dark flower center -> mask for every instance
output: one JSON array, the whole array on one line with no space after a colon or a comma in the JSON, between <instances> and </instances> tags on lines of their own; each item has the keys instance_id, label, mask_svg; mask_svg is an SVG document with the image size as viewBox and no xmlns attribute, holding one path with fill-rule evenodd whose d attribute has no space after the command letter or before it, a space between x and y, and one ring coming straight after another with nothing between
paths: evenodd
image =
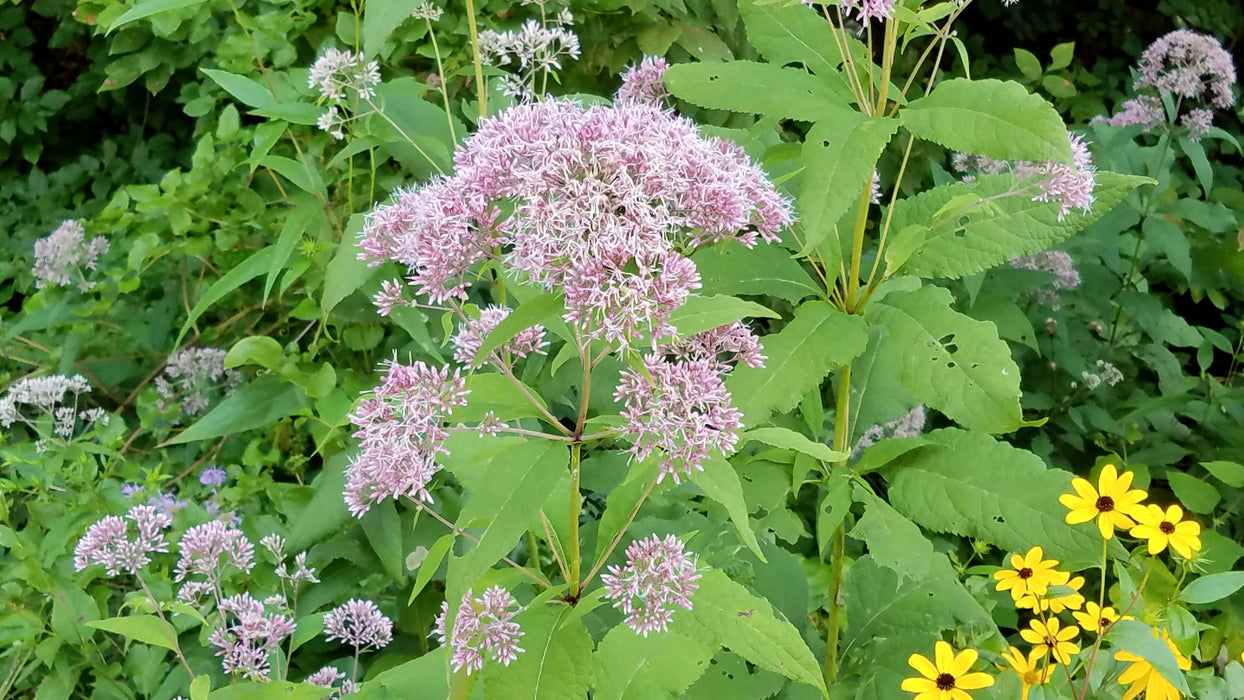
<instances>
[{"instance_id":1,"label":"dark flower center","mask_svg":"<svg viewBox=\"0 0 1244 700\"><path fill-rule=\"evenodd\" d=\"M955 688L955 678L952 674L942 673L937 676L936 685L939 690L950 690Z\"/></svg>"},{"instance_id":2,"label":"dark flower center","mask_svg":"<svg viewBox=\"0 0 1244 700\"><path fill-rule=\"evenodd\" d=\"M1159 524L1158 528L1160 531L1167 535L1174 533L1176 529L1175 525L1168 521L1163 521Z\"/></svg>"},{"instance_id":3,"label":"dark flower center","mask_svg":"<svg viewBox=\"0 0 1244 700\"><path fill-rule=\"evenodd\" d=\"M1028 567L1025 567L1018 570L1018 577L1022 579L1027 579L1031 577L1034 573L1032 569Z\"/></svg>"},{"instance_id":4,"label":"dark flower center","mask_svg":"<svg viewBox=\"0 0 1244 700\"><path fill-rule=\"evenodd\" d=\"M1099 618L1099 628L1104 628L1110 626L1113 622L1112 618L1102 614Z\"/></svg>"},{"instance_id":5,"label":"dark flower center","mask_svg":"<svg viewBox=\"0 0 1244 700\"><path fill-rule=\"evenodd\" d=\"M1115 504L1113 498L1106 496L1100 496L1097 500L1095 505L1097 510L1100 512L1109 512L1114 510Z\"/></svg>"}]
</instances>

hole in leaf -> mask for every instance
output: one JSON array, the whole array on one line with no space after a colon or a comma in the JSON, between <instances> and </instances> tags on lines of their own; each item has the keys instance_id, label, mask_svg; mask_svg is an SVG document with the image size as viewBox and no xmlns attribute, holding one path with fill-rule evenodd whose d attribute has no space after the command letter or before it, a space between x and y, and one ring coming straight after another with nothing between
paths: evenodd
<instances>
[{"instance_id":1,"label":"hole in leaf","mask_svg":"<svg viewBox=\"0 0 1244 700\"><path fill-rule=\"evenodd\" d=\"M954 368L956 365L957 364L953 361L949 361L946 365L950 368Z\"/></svg>"}]
</instances>

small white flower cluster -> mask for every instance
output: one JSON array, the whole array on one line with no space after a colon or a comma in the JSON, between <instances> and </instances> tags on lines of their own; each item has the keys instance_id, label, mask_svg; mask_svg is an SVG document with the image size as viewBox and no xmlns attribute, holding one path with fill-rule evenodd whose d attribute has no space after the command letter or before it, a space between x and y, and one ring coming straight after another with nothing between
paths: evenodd
<instances>
[{"instance_id":1,"label":"small white flower cluster","mask_svg":"<svg viewBox=\"0 0 1244 700\"><path fill-rule=\"evenodd\" d=\"M543 23L533 19L527 20L519 30L500 32L486 30L479 33L478 38L481 56L493 66L500 67L513 66L517 68L517 74L502 78L502 90L509 95L521 98L530 98L535 94L534 79L537 72L559 70L563 56L575 59L580 56L580 46L578 38L569 28L573 23L573 16L568 9L563 9L551 21Z\"/></svg>"},{"instance_id":2,"label":"small white flower cluster","mask_svg":"<svg viewBox=\"0 0 1244 700\"><path fill-rule=\"evenodd\" d=\"M1115 386L1125 379L1122 372L1113 364L1103 360L1096 360L1097 372L1083 371L1080 376L1089 392L1094 390L1104 383L1110 386ZM1075 389L1079 384L1074 381L1070 385Z\"/></svg>"},{"instance_id":3,"label":"small white flower cluster","mask_svg":"<svg viewBox=\"0 0 1244 700\"><path fill-rule=\"evenodd\" d=\"M48 286L66 286L75 285L83 292L95 287L95 282L87 280L83 268L92 271L97 268L98 258L108 252L110 245L104 237L94 237L88 242L85 238L85 231L81 223L75 220L65 220L49 235L36 241L34 245L34 260L32 271L36 281L36 288L41 289Z\"/></svg>"},{"instance_id":4,"label":"small white flower cluster","mask_svg":"<svg viewBox=\"0 0 1244 700\"><path fill-rule=\"evenodd\" d=\"M14 383L0 400L0 426L7 428L17 421L24 422L38 433L37 419L49 415L53 418L53 433L64 440L71 440L78 428L79 420L85 429L95 424L108 425L109 416L102 408L78 409L78 395L92 391L85 378L80 375L69 377L62 375L50 375L42 377L30 377ZM33 417L22 414L22 406L33 407L40 414ZM40 451L46 450L48 436L40 434L42 438L38 445ZM66 399L66 394L73 394L71 402Z\"/></svg>"},{"instance_id":5,"label":"small white flower cluster","mask_svg":"<svg viewBox=\"0 0 1244 700\"><path fill-rule=\"evenodd\" d=\"M365 61L361 54L330 48L309 68L308 87L317 89L322 97L332 103L329 108L317 121L317 126L339 140L344 139L344 127L349 120L337 106L352 92L360 99L369 100L375 96L375 88L380 82L379 64L374 61Z\"/></svg>"},{"instance_id":6,"label":"small white flower cluster","mask_svg":"<svg viewBox=\"0 0 1244 700\"><path fill-rule=\"evenodd\" d=\"M225 350L214 348L187 348L170 357L162 375L156 378L154 384L161 397L160 409L164 410L179 400L181 412L186 415L196 415L209 405L214 388L223 383L224 394L231 394L244 379L236 370L224 368Z\"/></svg>"},{"instance_id":7,"label":"small white flower cluster","mask_svg":"<svg viewBox=\"0 0 1244 700\"><path fill-rule=\"evenodd\" d=\"M440 20L443 14L443 9L425 1L416 6L410 15L416 19L423 19L429 22L435 22Z\"/></svg>"}]
</instances>

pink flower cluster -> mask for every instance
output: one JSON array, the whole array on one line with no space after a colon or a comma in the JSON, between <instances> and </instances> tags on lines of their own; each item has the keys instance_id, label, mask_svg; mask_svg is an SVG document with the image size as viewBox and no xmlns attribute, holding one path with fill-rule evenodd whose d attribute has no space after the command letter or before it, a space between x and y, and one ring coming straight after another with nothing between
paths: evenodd
<instances>
[{"instance_id":1,"label":"pink flower cluster","mask_svg":"<svg viewBox=\"0 0 1244 700\"><path fill-rule=\"evenodd\" d=\"M234 624L216 628L209 637L209 642L218 649L216 656L222 657L222 668L226 673L239 674L246 679L267 679L270 669L268 656L277 650L283 639L294 633L295 625L293 618L278 613L266 614L264 604L248 594L240 594L222 600L219 606L223 620L231 616L237 620Z\"/></svg>"},{"instance_id":2,"label":"pink flower cluster","mask_svg":"<svg viewBox=\"0 0 1244 700\"><path fill-rule=\"evenodd\" d=\"M759 237L771 241L791 219L791 206L738 146L700 136L691 122L638 100L587 108L570 101L551 100L514 107L483 123L455 155L456 175L396 193L393 202L371 212L361 237L361 257L375 265L394 259L410 269L409 283L434 302L465 297L475 264L494 258L546 290L564 290L567 320L587 336L627 345L636 339L668 334L668 317L699 284L699 275L685 253L697 245L732 239L751 247Z\"/></svg>"},{"instance_id":3,"label":"pink flower cluster","mask_svg":"<svg viewBox=\"0 0 1244 700\"><path fill-rule=\"evenodd\" d=\"M491 362L493 358L476 358L486 338L511 312L511 308L500 306L492 306L482 309L478 318L470 319L464 322L452 340L455 349L454 360L467 366L479 362ZM531 354L544 354L548 343L545 339L545 330L540 325L523 330L493 352L508 353L521 358Z\"/></svg>"},{"instance_id":4,"label":"pink flower cluster","mask_svg":"<svg viewBox=\"0 0 1244 700\"><path fill-rule=\"evenodd\" d=\"M1032 197L1033 201L1056 202L1060 205L1058 217L1061 222L1074 207L1089 212L1095 199L1096 171L1087 142L1079 134L1070 133L1069 138L1073 159L1072 165L1054 162L1006 161L973 154L957 153L952 156L952 167L961 173L963 182L973 182L977 175L992 175L1010 172L1020 179L1039 178L1037 194Z\"/></svg>"},{"instance_id":5,"label":"pink flower cluster","mask_svg":"<svg viewBox=\"0 0 1244 700\"><path fill-rule=\"evenodd\" d=\"M82 270L94 271L97 267L99 257L108 252L110 243L104 237L94 237L87 243L83 226L77 220L65 220L49 235L36 241L34 245L34 261L32 273L36 280L36 288L41 289L47 286L69 286L75 283L82 292L94 287L95 283L86 279L86 273Z\"/></svg>"},{"instance_id":6,"label":"pink flower cluster","mask_svg":"<svg viewBox=\"0 0 1244 700\"><path fill-rule=\"evenodd\" d=\"M680 360L708 360L716 366L719 372L728 372L733 364L740 362L754 368L762 368L767 358L762 354L762 348L759 341L742 322L734 322L664 344L661 349L664 354L672 356Z\"/></svg>"},{"instance_id":7,"label":"pink flower cluster","mask_svg":"<svg viewBox=\"0 0 1244 700\"><path fill-rule=\"evenodd\" d=\"M616 103L634 103L660 106L669 94L663 82L663 76L669 65L665 59L660 57L645 56L639 65L628 68L621 76L622 84L616 95Z\"/></svg>"},{"instance_id":8,"label":"pink flower cluster","mask_svg":"<svg viewBox=\"0 0 1244 700\"><path fill-rule=\"evenodd\" d=\"M451 648L451 664L456 672L465 668L468 675L483 668L485 652L493 660L508 666L524 650L516 645L524 633L512 619L520 611L515 609L519 604L508 591L496 585L486 590L481 598L473 598L470 589L463 597L453 624L452 633L446 630L449 609L448 602L443 603L441 613L436 619L435 635L443 646L447 641Z\"/></svg>"},{"instance_id":9,"label":"pink flower cluster","mask_svg":"<svg viewBox=\"0 0 1244 700\"><path fill-rule=\"evenodd\" d=\"M373 602L353 599L326 614L324 618L325 637L330 641L336 639L352 646L359 650L370 648L379 649L388 645L392 639L392 621L380 612Z\"/></svg>"},{"instance_id":10,"label":"pink flower cluster","mask_svg":"<svg viewBox=\"0 0 1244 700\"><path fill-rule=\"evenodd\" d=\"M360 518L372 505L390 497L410 496L430 503L433 499L426 487L441 467L435 462L438 455L447 453L443 444L449 435L442 425L455 406L464 405L468 392L464 380L456 370L451 376L448 367L435 369L419 361L410 366L387 360L381 385L372 390L372 397L364 400L349 419L359 428L353 435L361 440L361 450L353 459L346 473L345 500L352 514Z\"/></svg>"},{"instance_id":11,"label":"pink flower cluster","mask_svg":"<svg viewBox=\"0 0 1244 700\"><path fill-rule=\"evenodd\" d=\"M187 529L183 535L180 544L181 554L175 569L175 581L183 581L189 575L200 575L206 577L206 583L217 588L227 566L232 566L248 574L254 565L254 546L241 530L217 520Z\"/></svg>"},{"instance_id":12,"label":"pink flower cluster","mask_svg":"<svg viewBox=\"0 0 1244 700\"><path fill-rule=\"evenodd\" d=\"M636 632L646 637L649 633L666 631L674 613L673 606L678 605L688 610L692 609L691 595L699 587L694 582L700 579L695 560L686 552L684 544L671 534L663 539L655 535L631 543L627 550L627 563L625 567L609 566L609 573L602 576L606 599L615 601L614 607L620 608L626 616L625 623Z\"/></svg>"},{"instance_id":13,"label":"pink flower cluster","mask_svg":"<svg viewBox=\"0 0 1244 700\"><path fill-rule=\"evenodd\" d=\"M132 507L124 517L136 524L138 532L136 540L129 540L128 526L124 519L114 516L106 516L91 526L75 547L74 564L76 571L81 571L93 564L103 565L108 576L115 576L123 571L137 575L141 568L150 562L150 553L168 553L168 544L164 539L163 530L172 524L172 518L150 506L142 505Z\"/></svg>"}]
</instances>

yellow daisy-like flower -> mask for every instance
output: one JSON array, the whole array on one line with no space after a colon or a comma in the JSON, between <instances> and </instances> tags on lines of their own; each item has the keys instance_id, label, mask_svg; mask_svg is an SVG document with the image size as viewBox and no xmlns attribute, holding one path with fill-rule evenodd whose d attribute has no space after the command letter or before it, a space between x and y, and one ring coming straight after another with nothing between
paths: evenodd
<instances>
[{"instance_id":1,"label":"yellow daisy-like flower","mask_svg":"<svg viewBox=\"0 0 1244 700\"><path fill-rule=\"evenodd\" d=\"M972 700L967 691L993 686L994 678L986 673L968 671L978 658L978 653L972 649L965 650L956 655L948 643L940 641L935 644L935 661L931 661L922 655L913 653L907 663L921 675L905 679L901 686L902 690L916 694L914 700Z\"/></svg>"},{"instance_id":2,"label":"yellow daisy-like flower","mask_svg":"<svg viewBox=\"0 0 1244 700\"><path fill-rule=\"evenodd\" d=\"M1140 657L1121 650L1115 655L1114 659L1132 664L1119 676L1119 684L1132 686L1124 693L1122 700L1131 700L1144 691L1146 700L1179 700L1183 695L1147 661ZM1162 630L1161 636L1173 653L1180 670L1187 671L1191 669L1191 660L1179 652L1166 630ZM1153 636L1158 636L1156 629Z\"/></svg>"},{"instance_id":3,"label":"yellow daisy-like flower","mask_svg":"<svg viewBox=\"0 0 1244 700\"><path fill-rule=\"evenodd\" d=\"M1015 604L1019 608L1043 611L1050 611L1057 614L1065 610L1079 610L1083 605L1086 598L1079 592L1086 580L1080 576L1072 577L1068 572L1055 572L1056 577L1050 581L1050 586L1066 586L1074 590L1058 597L1052 597L1047 589L1044 595L1027 595L1017 600Z\"/></svg>"},{"instance_id":4,"label":"yellow daisy-like flower","mask_svg":"<svg viewBox=\"0 0 1244 700\"><path fill-rule=\"evenodd\" d=\"M1112 539L1115 527L1126 530L1135 526L1135 522L1128 515L1135 510L1148 494L1144 491L1130 488L1134 476L1132 472L1125 472L1120 475L1113 464L1107 464L1102 469L1096 490L1086 479L1074 478L1072 484L1076 494L1062 494L1058 501L1071 510L1065 519L1068 524L1086 523L1097 517L1099 529L1104 539Z\"/></svg>"},{"instance_id":5,"label":"yellow daisy-like flower","mask_svg":"<svg viewBox=\"0 0 1244 700\"><path fill-rule=\"evenodd\" d=\"M998 582L996 588L999 592L1009 590L1014 600L1018 600L1026 595L1043 595L1058 572L1054 568L1059 562L1055 560L1043 560L1043 550L1039 545L1030 549L1026 556L1012 555L1010 559L1011 568L998 570L993 575Z\"/></svg>"},{"instance_id":6,"label":"yellow daisy-like flower","mask_svg":"<svg viewBox=\"0 0 1244 700\"><path fill-rule=\"evenodd\" d=\"M1103 608L1093 601L1086 602L1084 612L1073 612L1072 615L1083 629L1099 634L1119 620L1124 619L1135 619L1130 616L1120 616L1113 607L1107 606Z\"/></svg>"},{"instance_id":7,"label":"yellow daisy-like flower","mask_svg":"<svg viewBox=\"0 0 1244 700\"><path fill-rule=\"evenodd\" d=\"M1065 665L1069 665L1071 655L1079 653L1080 649L1078 645L1071 641L1079 634L1079 629L1073 625L1060 629L1060 621L1056 618L1052 618L1047 622L1035 619L1030 621L1030 629L1021 630L1020 635L1026 641L1034 645L1034 651L1039 650L1042 655L1048 650L1059 663Z\"/></svg>"},{"instance_id":8,"label":"yellow daisy-like flower","mask_svg":"<svg viewBox=\"0 0 1244 700\"><path fill-rule=\"evenodd\" d=\"M1180 506L1172 505L1164 512L1159 506L1151 504L1133 512L1132 516L1138 524L1129 531L1133 537L1147 539L1149 554L1154 555L1164 550L1168 545L1186 559L1192 559L1195 553L1201 549L1200 526L1196 521L1182 521L1184 513Z\"/></svg>"},{"instance_id":9,"label":"yellow daisy-like flower","mask_svg":"<svg viewBox=\"0 0 1244 700\"><path fill-rule=\"evenodd\" d=\"M1048 682L1055 669L1052 665L1048 666L1043 670L1041 666L1044 659L1044 652L1038 649L1032 649L1026 659L1018 648L1011 646L1008 653L1003 653L1002 657L1020 677L1023 688L1023 700L1027 700L1031 688L1038 685L1043 685Z\"/></svg>"}]
</instances>

